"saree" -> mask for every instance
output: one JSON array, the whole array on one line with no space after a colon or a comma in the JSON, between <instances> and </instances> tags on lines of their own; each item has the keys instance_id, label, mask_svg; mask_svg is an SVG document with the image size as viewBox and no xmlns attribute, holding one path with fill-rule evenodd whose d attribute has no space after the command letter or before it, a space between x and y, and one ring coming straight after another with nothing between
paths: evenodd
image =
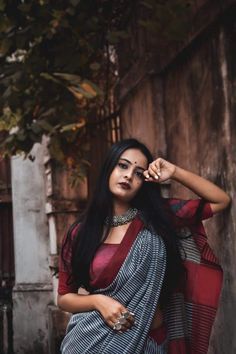
<instances>
[{"instance_id":1,"label":"saree","mask_svg":"<svg viewBox=\"0 0 236 354\"><path fill-rule=\"evenodd\" d=\"M88 353L93 354L129 354L133 353L138 354L165 354L165 344L158 346L152 339L147 336L156 310L164 278L166 263L166 253L163 240L155 233L151 230L144 228L141 220L137 218L132 223L136 229L136 233L133 233L133 243L124 262L121 266L115 278L110 285L103 289L96 290L93 294L102 294L112 297L124 305L127 309L135 314L135 324L130 330L123 333L118 333L105 324L103 319L98 311L89 311L72 315L68 325L66 335L61 345L61 350L63 354L84 354Z\"/></svg>"},{"instance_id":2,"label":"saree","mask_svg":"<svg viewBox=\"0 0 236 354\"><path fill-rule=\"evenodd\" d=\"M94 311L73 315L67 329L67 333L62 344L62 354L88 353L105 354L112 353L139 354L207 354L210 336L218 305L221 290L223 273L217 259L208 245L205 229L201 220L208 219L213 215L209 203L205 203L200 219L195 218L201 199L190 200L168 199L166 204L172 209L173 224L181 239L181 253L187 272L186 281L173 294L169 303L164 312L164 316L168 334L167 339L162 345L158 345L148 334L158 301L165 271L166 258L164 245L162 239L153 232L144 228L141 220L136 219L131 223L129 235L119 248L119 252L115 255L112 267L103 271L102 278L106 286L94 292L113 297L125 305L129 311L134 312L138 323L131 330L119 335L106 325L98 312ZM124 262L121 255L127 252Z\"/></svg>"}]
</instances>

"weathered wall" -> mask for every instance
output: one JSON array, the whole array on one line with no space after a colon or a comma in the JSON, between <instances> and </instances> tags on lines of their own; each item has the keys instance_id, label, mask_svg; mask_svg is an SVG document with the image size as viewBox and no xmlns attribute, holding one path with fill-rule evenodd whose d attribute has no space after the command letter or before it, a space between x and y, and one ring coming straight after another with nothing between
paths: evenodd
<instances>
[{"instance_id":1,"label":"weathered wall","mask_svg":"<svg viewBox=\"0 0 236 354\"><path fill-rule=\"evenodd\" d=\"M180 62L175 63L166 73L164 77L165 86L164 93L164 100L167 144L168 148L168 157L183 167L205 176L225 189L233 196L235 192L236 164L236 157L234 143L236 138L234 112L229 101L230 96L229 87L230 82L225 50L226 36L223 27L219 27L218 31L202 41ZM212 337L210 353L214 354L223 353L236 353L236 342L234 334L234 330L236 323L232 314L236 312L236 300L235 296L236 286L236 280L233 270L236 266L235 222L234 217L236 210L235 199L230 212L226 212L218 217L213 222L208 222L208 232L211 245L219 257L224 270L224 286L220 308ZM173 192L180 195L182 191L176 185Z\"/></svg>"},{"instance_id":2,"label":"weathered wall","mask_svg":"<svg viewBox=\"0 0 236 354\"><path fill-rule=\"evenodd\" d=\"M48 321L47 306L52 300L52 289L48 258L48 250L49 246L48 237L48 229L45 211L45 180L43 158L44 160L44 148L38 144L34 148L34 153L36 157L35 164L28 160L24 160L20 157L16 157L12 159L12 190L13 212L14 237L15 259L15 285L13 291L13 346L15 354L37 353L44 354L48 353Z\"/></svg>"},{"instance_id":3,"label":"weathered wall","mask_svg":"<svg viewBox=\"0 0 236 354\"><path fill-rule=\"evenodd\" d=\"M135 137L145 143L154 153L160 152L165 153L165 129L163 120L161 119L162 115L161 108L162 110L162 95L158 95L159 90L157 78L157 82L150 80L144 80L134 93L131 93L122 107L122 133L124 138L132 136L135 134ZM153 100L155 100L155 105L153 104Z\"/></svg>"},{"instance_id":4,"label":"weathered wall","mask_svg":"<svg viewBox=\"0 0 236 354\"><path fill-rule=\"evenodd\" d=\"M156 74L142 76L137 84L137 78L128 73L121 84L122 123L123 137L134 136L147 143L156 156L162 154L175 163L202 175L226 189L231 195L233 200L231 208L213 219L206 223L209 236L209 241L220 260L224 271L224 283L219 310L213 331L209 350L209 354L234 354L236 350L236 339L234 335L236 306L236 280L235 276L236 262L236 243L235 239L236 223L235 219L236 211L236 123L235 119L236 95L236 72L235 68L236 56L235 46L236 36L236 9L231 7L230 12L224 14L211 24L170 62L166 66L156 67L154 62L151 72ZM188 191L173 182L171 189L172 194L183 198L194 196Z\"/></svg>"}]
</instances>

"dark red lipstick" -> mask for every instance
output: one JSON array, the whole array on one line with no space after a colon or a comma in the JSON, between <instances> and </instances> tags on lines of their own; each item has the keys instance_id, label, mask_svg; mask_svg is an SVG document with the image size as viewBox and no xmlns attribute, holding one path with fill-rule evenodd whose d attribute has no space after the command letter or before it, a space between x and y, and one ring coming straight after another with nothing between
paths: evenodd
<instances>
[{"instance_id":1,"label":"dark red lipstick","mask_svg":"<svg viewBox=\"0 0 236 354\"><path fill-rule=\"evenodd\" d=\"M124 189L128 189L127 190L131 188L130 184L126 182L122 182L118 184Z\"/></svg>"}]
</instances>

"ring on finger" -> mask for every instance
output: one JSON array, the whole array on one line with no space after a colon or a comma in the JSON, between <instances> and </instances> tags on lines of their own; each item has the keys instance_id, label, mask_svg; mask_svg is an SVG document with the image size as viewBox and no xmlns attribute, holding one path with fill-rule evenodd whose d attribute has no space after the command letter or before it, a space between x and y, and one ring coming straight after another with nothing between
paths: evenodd
<instances>
[{"instance_id":1,"label":"ring on finger","mask_svg":"<svg viewBox=\"0 0 236 354\"><path fill-rule=\"evenodd\" d=\"M123 318L127 319L131 317L134 317L134 313L129 311L125 311L127 312L123 312L121 316L121 318Z\"/></svg>"},{"instance_id":2,"label":"ring on finger","mask_svg":"<svg viewBox=\"0 0 236 354\"><path fill-rule=\"evenodd\" d=\"M120 331L122 328L122 324L118 321L114 324L113 329L113 330Z\"/></svg>"},{"instance_id":3,"label":"ring on finger","mask_svg":"<svg viewBox=\"0 0 236 354\"><path fill-rule=\"evenodd\" d=\"M123 325L124 324L126 323L127 319L125 317L121 316L118 320L119 323Z\"/></svg>"},{"instance_id":4,"label":"ring on finger","mask_svg":"<svg viewBox=\"0 0 236 354\"><path fill-rule=\"evenodd\" d=\"M124 311L126 312L122 312L122 314L120 318L122 318L127 319L130 315L131 313L128 311Z\"/></svg>"}]
</instances>

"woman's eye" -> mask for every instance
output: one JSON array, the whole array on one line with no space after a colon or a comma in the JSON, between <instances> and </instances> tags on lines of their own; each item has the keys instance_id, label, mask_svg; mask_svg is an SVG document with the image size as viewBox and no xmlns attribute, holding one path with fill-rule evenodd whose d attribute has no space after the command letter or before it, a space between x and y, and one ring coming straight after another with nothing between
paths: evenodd
<instances>
[{"instance_id":1,"label":"woman's eye","mask_svg":"<svg viewBox=\"0 0 236 354\"><path fill-rule=\"evenodd\" d=\"M143 172L139 171L137 171L136 174L137 177L141 179L145 179L144 178Z\"/></svg>"},{"instance_id":2,"label":"woman's eye","mask_svg":"<svg viewBox=\"0 0 236 354\"><path fill-rule=\"evenodd\" d=\"M121 169L127 169L127 165L123 163L119 162L118 165Z\"/></svg>"}]
</instances>

